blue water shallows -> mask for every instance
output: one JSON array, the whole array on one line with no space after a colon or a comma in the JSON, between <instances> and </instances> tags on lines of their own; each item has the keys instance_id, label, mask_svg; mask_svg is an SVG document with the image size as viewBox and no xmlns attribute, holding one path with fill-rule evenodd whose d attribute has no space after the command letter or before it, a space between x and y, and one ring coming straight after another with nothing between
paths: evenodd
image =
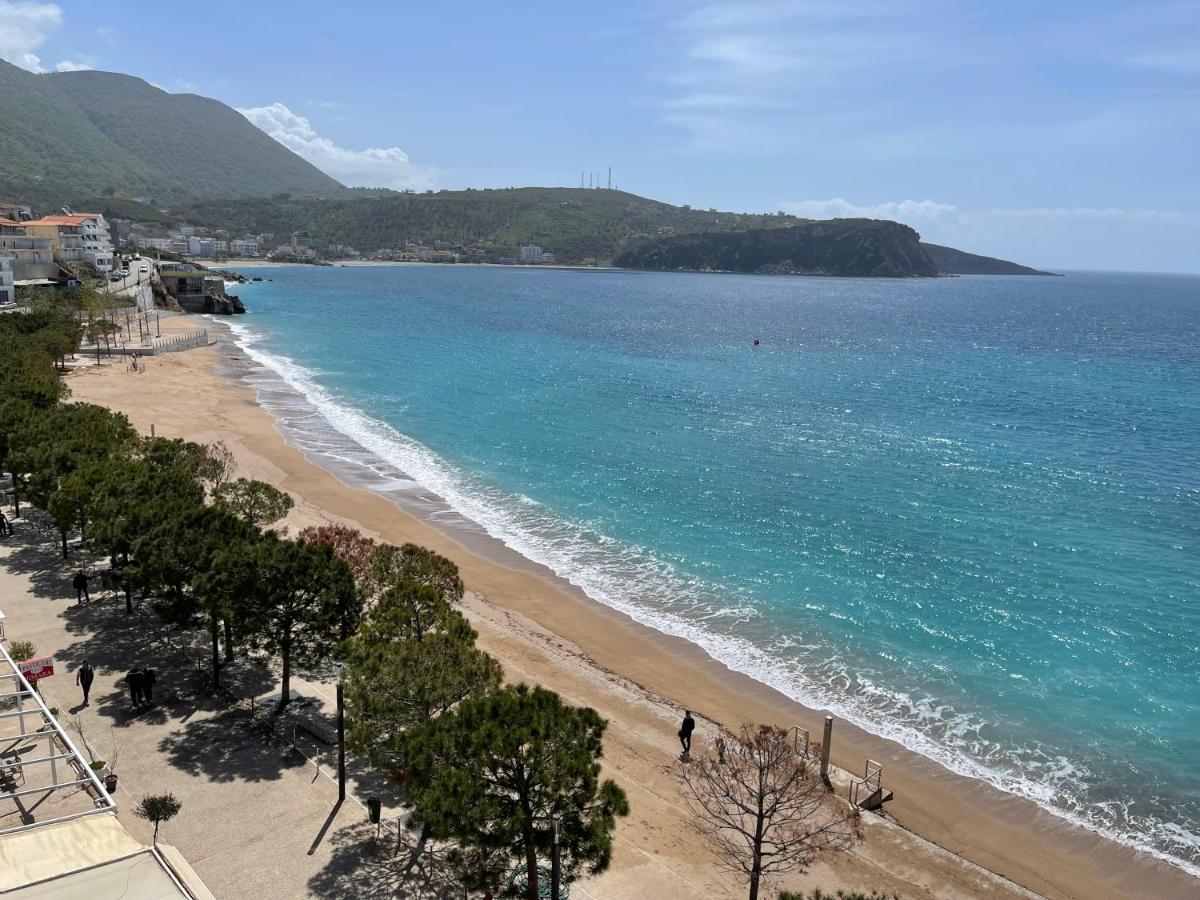
<instances>
[{"instance_id":1,"label":"blue water shallows","mask_svg":"<svg viewBox=\"0 0 1200 900\"><path fill-rule=\"evenodd\" d=\"M1200 873L1200 277L1078 274L1062 279L1026 277L888 281L437 267L301 268L253 269L272 280L240 289L252 313L233 327L241 345L287 385L261 383L265 398L290 417L305 450L375 472L380 489L402 488L410 478L508 545L646 624L687 637L717 658L811 706L831 710L966 773Z\"/></svg>"}]
</instances>

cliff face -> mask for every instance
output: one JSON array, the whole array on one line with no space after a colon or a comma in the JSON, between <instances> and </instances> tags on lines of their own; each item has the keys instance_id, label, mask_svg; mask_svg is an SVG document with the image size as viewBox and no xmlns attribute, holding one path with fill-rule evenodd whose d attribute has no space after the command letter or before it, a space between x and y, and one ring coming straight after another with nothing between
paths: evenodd
<instances>
[{"instance_id":1,"label":"cliff face","mask_svg":"<svg viewBox=\"0 0 1200 900\"><path fill-rule=\"evenodd\" d=\"M625 251L613 261L617 266L640 269L874 277L933 277L940 273L921 245L918 233L910 227L890 221L859 219L836 219L825 221L806 222L788 227L743 232L684 235L656 240Z\"/></svg>"},{"instance_id":2,"label":"cliff face","mask_svg":"<svg viewBox=\"0 0 1200 900\"><path fill-rule=\"evenodd\" d=\"M949 274L1031 275L1040 275L1047 276L1057 274L1038 270L1008 261L969 253L952 248L923 242L922 246L940 271Z\"/></svg>"}]
</instances>

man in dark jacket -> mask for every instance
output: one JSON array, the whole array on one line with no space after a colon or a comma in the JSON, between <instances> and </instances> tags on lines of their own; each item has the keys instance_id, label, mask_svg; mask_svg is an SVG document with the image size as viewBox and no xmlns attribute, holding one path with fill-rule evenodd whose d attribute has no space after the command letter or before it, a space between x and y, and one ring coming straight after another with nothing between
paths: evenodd
<instances>
[{"instance_id":1,"label":"man in dark jacket","mask_svg":"<svg viewBox=\"0 0 1200 900\"><path fill-rule=\"evenodd\" d=\"M85 706L89 704L89 694L91 686L94 680L94 671L89 662L84 661L77 672L76 683L82 688L83 696L83 703Z\"/></svg>"},{"instance_id":2,"label":"man in dark jacket","mask_svg":"<svg viewBox=\"0 0 1200 900\"><path fill-rule=\"evenodd\" d=\"M88 589L88 575L80 569L73 578L72 585L77 593L77 603L90 602L90 597Z\"/></svg>"},{"instance_id":3,"label":"man in dark jacket","mask_svg":"<svg viewBox=\"0 0 1200 900\"><path fill-rule=\"evenodd\" d=\"M143 671L143 685L144 699L147 704L153 704L153 689L156 679L156 675L155 670L146 667Z\"/></svg>"},{"instance_id":4,"label":"man in dark jacket","mask_svg":"<svg viewBox=\"0 0 1200 900\"><path fill-rule=\"evenodd\" d=\"M143 697L145 681L145 674L139 669L134 669L127 673L125 680L129 688L132 701L135 709L139 708L143 701Z\"/></svg>"},{"instance_id":5,"label":"man in dark jacket","mask_svg":"<svg viewBox=\"0 0 1200 900\"><path fill-rule=\"evenodd\" d=\"M682 756L686 759L690 756L691 738L692 734L695 729L695 721L691 714L690 710L685 710L685 715L680 729L678 735L680 739L683 750Z\"/></svg>"}]
</instances>

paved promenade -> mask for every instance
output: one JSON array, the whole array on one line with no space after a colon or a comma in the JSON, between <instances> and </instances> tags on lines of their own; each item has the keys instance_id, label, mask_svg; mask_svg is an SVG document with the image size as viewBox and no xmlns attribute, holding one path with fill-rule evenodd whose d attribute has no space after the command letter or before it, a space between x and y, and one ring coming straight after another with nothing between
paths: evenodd
<instances>
[{"instance_id":1,"label":"paved promenade","mask_svg":"<svg viewBox=\"0 0 1200 900\"><path fill-rule=\"evenodd\" d=\"M218 898L268 898L388 896L401 887L399 869L406 856L386 840L379 855L361 799L376 793L388 800L389 786L352 767L347 801L338 809L333 749L301 736L299 752L271 735L264 716L252 721L247 704L213 696L189 657L195 648L150 626L151 618L126 615L123 600L94 591L91 604L76 606L70 575L88 561L76 552L68 563L57 552L56 535L40 512L26 512L28 518L15 521L16 535L0 539L0 610L5 613L8 640L32 640L39 655L54 655L57 674L40 684L47 704L58 707L64 727L79 726L95 757L115 763L120 820L138 840L150 843L152 829L131 811L143 794L172 792L183 802L181 814L162 828L161 839L178 847ZM150 666L157 671L154 707L135 713L121 679L133 666ZM278 689L271 673L243 665L233 680L237 693L247 697ZM97 675L89 705L84 707L73 674L85 658L93 664ZM299 679L296 689L328 704L329 688ZM404 890L404 896L454 896L447 890ZM386 803L385 816L395 834L394 803ZM311 760L320 753L321 772Z\"/></svg>"}]
</instances>

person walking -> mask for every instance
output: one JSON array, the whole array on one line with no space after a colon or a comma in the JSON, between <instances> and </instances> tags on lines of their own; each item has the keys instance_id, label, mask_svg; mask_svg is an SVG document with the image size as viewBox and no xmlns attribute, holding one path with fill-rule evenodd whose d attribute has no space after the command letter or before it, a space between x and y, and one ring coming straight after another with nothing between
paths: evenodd
<instances>
[{"instance_id":1,"label":"person walking","mask_svg":"<svg viewBox=\"0 0 1200 900\"><path fill-rule=\"evenodd\" d=\"M89 695L91 686L94 680L94 671L89 662L85 660L77 671L76 683L81 687L83 694L83 705L89 705Z\"/></svg>"},{"instance_id":2,"label":"person walking","mask_svg":"<svg viewBox=\"0 0 1200 900\"><path fill-rule=\"evenodd\" d=\"M691 714L690 710L685 710L685 715L678 734L683 750L681 758L686 759L690 758L691 739L693 731L695 730L695 721Z\"/></svg>"},{"instance_id":3,"label":"person walking","mask_svg":"<svg viewBox=\"0 0 1200 900\"><path fill-rule=\"evenodd\" d=\"M153 689L156 679L156 675L155 670L146 667L143 671L143 694L146 705L153 704Z\"/></svg>"},{"instance_id":4,"label":"person walking","mask_svg":"<svg viewBox=\"0 0 1200 900\"><path fill-rule=\"evenodd\" d=\"M8 519L4 513L0 510L0 536L11 535L13 534L13 529Z\"/></svg>"},{"instance_id":5,"label":"person walking","mask_svg":"<svg viewBox=\"0 0 1200 900\"><path fill-rule=\"evenodd\" d=\"M79 570L73 578L72 585L77 593L77 604L90 602L89 587L89 580L87 575L83 570Z\"/></svg>"},{"instance_id":6,"label":"person walking","mask_svg":"<svg viewBox=\"0 0 1200 900\"><path fill-rule=\"evenodd\" d=\"M144 673L138 669L134 669L127 673L125 680L129 688L132 702L135 709L139 709L143 701L143 693L145 681Z\"/></svg>"}]
</instances>

